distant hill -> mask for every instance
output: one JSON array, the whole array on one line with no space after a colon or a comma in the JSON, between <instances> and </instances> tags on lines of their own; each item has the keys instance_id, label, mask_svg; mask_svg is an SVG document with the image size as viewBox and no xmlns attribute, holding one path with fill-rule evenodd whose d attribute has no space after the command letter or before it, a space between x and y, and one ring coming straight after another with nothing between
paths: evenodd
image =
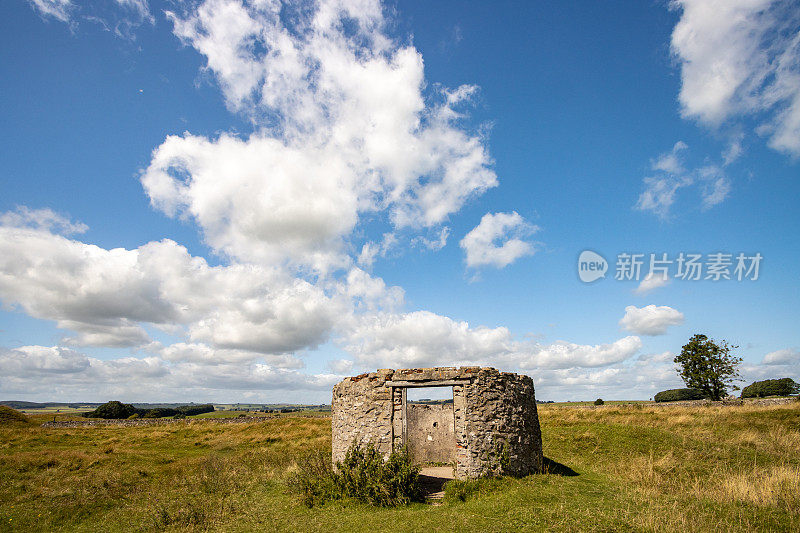
<instances>
[{"instance_id":1,"label":"distant hill","mask_svg":"<svg viewBox=\"0 0 800 533\"><path fill-rule=\"evenodd\" d=\"M217 410L279 410L283 408L292 408L298 410L331 410L330 404L311 405L307 404L262 404L228 403L224 404L214 403ZM94 409L100 406L104 402L41 402L19 401L0 401L0 405L5 405L14 409L25 410L68 407L73 408L83 408ZM189 405L202 405L194 402L156 403L148 403L134 402L130 404L139 409L147 410L159 408L176 408Z\"/></svg>"},{"instance_id":2,"label":"distant hill","mask_svg":"<svg viewBox=\"0 0 800 533\"><path fill-rule=\"evenodd\" d=\"M55 407L68 407L73 408L90 407L94 408L100 405L100 403L77 403L55 402L42 402L16 401L0 401L0 405L4 405L16 409L41 409Z\"/></svg>"}]
</instances>

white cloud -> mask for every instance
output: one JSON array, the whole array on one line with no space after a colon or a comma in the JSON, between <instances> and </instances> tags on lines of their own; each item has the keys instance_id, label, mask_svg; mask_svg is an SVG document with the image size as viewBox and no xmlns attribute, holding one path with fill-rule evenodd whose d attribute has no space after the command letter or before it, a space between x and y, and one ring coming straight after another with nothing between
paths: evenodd
<instances>
[{"instance_id":1,"label":"white cloud","mask_svg":"<svg viewBox=\"0 0 800 533\"><path fill-rule=\"evenodd\" d=\"M135 40L135 29L145 23L153 25L156 21L150 11L147 0L114 0L113 6L108 3L93 3L81 2L75 3L71 0L28 0L29 4L44 18L51 17L70 26L73 30L79 27L80 22L90 22L98 24L106 31L113 32L116 36L127 39Z\"/></svg>"},{"instance_id":2,"label":"white cloud","mask_svg":"<svg viewBox=\"0 0 800 533\"><path fill-rule=\"evenodd\" d=\"M29 0L29 3L44 17L52 17L62 22L68 22L70 19L70 12L74 7L71 0Z\"/></svg>"},{"instance_id":3,"label":"white cloud","mask_svg":"<svg viewBox=\"0 0 800 533\"><path fill-rule=\"evenodd\" d=\"M770 136L769 144L772 148L795 156L800 155L800 32L798 26L800 11L793 0L673 0L672 6L681 10L681 17L672 34L672 52L680 62L682 84L679 98L684 116L696 119L713 127L753 115L762 125L756 130Z\"/></svg>"},{"instance_id":4,"label":"white cloud","mask_svg":"<svg viewBox=\"0 0 800 533\"><path fill-rule=\"evenodd\" d=\"M524 356L519 364L522 369L543 368L599 367L622 362L634 355L642 346L641 340L635 336L628 336L609 344L589 345L584 345L562 341L558 341L552 344L543 346L537 345L532 349L530 355Z\"/></svg>"},{"instance_id":5,"label":"white cloud","mask_svg":"<svg viewBox=\"0 0 800 533\"><path fill-rule=\"evenodd\" d=\"M364 244L357 260L358 264L367 268L371 268L377 257L386 257L390 250L397 245L398 241L396 236L392 233L385 233L381 241L379 242L370 241Z\"/></svg>"},{"instance_id":6,"label":"white cloud","mask_svg":"<svg viewBox=\"0 0 800 533\"><path fill-rule=\"evenodd\" d=\"M22 397L30 396L67 401L106 401L111 398L133 401L187 401L191 399L206 401L216 398L230 401L230 391L240 391L245 396L257 401L308 401L309 392L316 394L319 401L326 396L331 386L340 378L330 374L308 374L289 368L283 368L257 361L233 360L174 358L170 361L157 357L136 358L132 357L104 360L90 357L61 347L26 346L15 349L0 348L0 391ZM177 346L175 351L196 349L189 346Z\"/></svg>"},{"instance_id":7,"label":"white cloud","mask_svg":"<svg viewBox=\"0 0 800 533\"><path fill-rule=\"evenodd\" d=\"M603 366L627 360L642 347L639 337L626 337L610 344L584 345L560 341L547 345L514 339L510 331L504 327L491 328L483 326L472 327L466 322L424 311L401 314L382 313L361 317L360 321L349 329L347 337L341 342L362 368L400 368L434 366L485 365L527 369L589 367Z\"/></svg>"},{"instance_id":8,"label":"white cloud","mask_svg":"<svg viewBox=\"0 0 800 533\"><path fill-rule=\"evenodd\" d=\"M640 335L656 336L664 334L669 326L679 325L683 323L684 319L684 315L678 311L668 306L656 306L651 304L641 308L630 305L625 308L625 314L618 324L625 329Z\"/></svg>"},{"instance_id":9,"label":"white cloud","mask_svg":"<svg viewBox=\"0 0 800 533\"><path fill-rule=\"evenodd\" d=\"M258 132L245 139L225 134L213 139L190 135L170 136L155 152L141 180L154 206L171 216L191 217L201 228L207 243L219 253L236 260L258 262L285 261L323 271L348 265L349 259L343 255L344 243L364 213L386 212L394 228L428 228L440 225L469 199L498 184L483 139L460 128L458 108L476 91L473 86L443 89L426 100L422 56L412 47L399 45L383 33L385 22L380 4L372 0L349 4L324 0L302 9L287 6L288 14L275 2L243 2L239 0L207 0L188 14L168 13L177 36L205 57L208 71L214 75L229 107L250 117Z\"/></svg>"},{"instance_id":10,"label":"white cloud","mask_svg":"<svg viewBox=\"0 0 800 533\"><path fill-rule=\"evenodd\" d=\"M36 374L49 373L74 373L84 371L90 364L86 356L72 350L60 347L24 346L11 350L0 349L0 366L3 375L19 374L17 375L32 373Z\"/></svg>"},{"instance_id":11,"label":"white cloud","mask_svg":"<svg viewBox=\"0 0 800 533\"><path fill-rule=\"evenodd\" d=\"M597 398L626 400L633 398L646 398L654 396L659 391L683 386L675 371L672 363L673 355L670 351L657 354L644 354L615 366L595 368L576 368L549 370L539 370L533 375L536 386L536 397L540 400L589 400Z\"/></svg>"},{"instance_id":12,"label":"white cloud","mask_svg":"<svg viewBox=\"0 0 800 533\"><path fill-rule=\"evenodd\" d=\"M114 0L121 7L129 10L139 17L143 21L147 21L154 24L154 19L150 11L147 0Z\"/></svg>"},{"instance_id":13,"label":"white cloud","mask_svg":"<svg viewBox=\"0 0 800 533\"><path fill-rule=\"evenodd\" d=\"M689 147L682 141L678 141L673 147L671 151L659 155L655 160L651 161L651 170L656 171L657 175L644 178L645 189L640 195L635 208L644 211L651 211L663 218L667 217L670 209L675 200L675 195L680 188L690 186L694 180L687 174L684 166L682 153Z\"/></svg>"},{"instance_id":14,"label":"white cloud","mask_svg":"<svg viewBox=\"0 0 800 533\"><path fill-rule=\"evenodd\" d=\"M532 255L536 252L533 245L522 238L537 231L539 227L530 225L516 212L510 213L488 213L483 216L479 224L474 228L460 241L460 245L466 254L466 263L468 267L491 266L501 269L519 258L528 255Z\"/></svg>"},{"instance_id":15,"label":"white cloud","mask_svg":"<svg viewBox=\"0 0 800 533\"><path fill-rule=\"evenodd\" d=\"M421 236L416 237L412 240L412 244L419 244L430 250L437 251L442 249L446 246L450 233L450 227L444 226L439 231L438 235L432 238Z\"/></svg>"},{"instance_id":16,"label":"white cloud","mask_svg":"<svg viewBox=\"0 0 800 533\"><path fill-rule=\"evenodd\" d=\"M800 364L800 350L793 348L787 348L767 353L764 357L762 363L764 365L781 365Z\"/></svg>"},{"instance_id":17,"label":"white cloud","mask_svg":"<svg viewBox=\"0 0 800 533\"><path fill-rule=\"evenodd\" d=\"M634 289L634 293L643 296L657 289L667 285L670 281L668 275L655 274L650 271L645 277L636 289Z\"/></svg>"},{"instance_id":18,"label":"white cloud","mask_svg":"<svg viewBox=\"0 0 800 533\"><path fill-rule=\"evenodd\" d=\"M354 267L348 273L344 285L340 287L340 291L353 301L354 306L358 309L364 309L373 310L377 309L392 310L400 307L404 300L404 290L398 286L387 287L383 279L372 276L360 269Z\"/></svg>"},{"instance_id":19,"label":"white cloud","mask_svg":"<svg viewBox=\"0 0 800 533\"><path fill-rule=\"evenodd\" d=\"M685 172L682 159L679 156L682 152L688 149L687 144L682 141L677 141L670 152L662 154L652 162L651 166L653 170L657 170L671 174L681 174Z\"/></svg>"},{"instance_id":20,"label":"white cloud","mask_svg":"<svg viewBox=\"0 0 800 533\"><path fill-rule=\"evenodd\" d=\"M425 311L418 311L404 314L380 313L364 317L350 329L344 342L346 350L353 355L358 363L367 368L406 368L447 365L468 364L490 360L513 352L514 348L510 332L507 328L469 327L468 323L455 321L450 318Z\"/></svg>"},{"instance_id":21,"label":"white cloud","mask_svg":"<svg viewBox=\"0 0 800 533\"><path fill-rule=\"evenodd\" d=\"M50 209L30 209L25 206L18 206L16 210L7 212L0 214L0 226L20 228L29 228L39 230L49 231L55 233L65 235L85 233L89 227L79 222L72 222L66 217L55 212Z\"/></svg>"},{"instance_id":22,"label":"white cloud","mask_svg":"<svg viewBox=\"0 0 800 533\"><path fill-rule=\"evenodd\" d=\"M729 195L731 188L730 180L724 174L721 168L714 165L702 167L699 171L699 177L703 180L702 203L704 209L709 209L723 202Z\"/></svg>"},{"instance_id":23,"label":"white cloud","mask_svg":"<svg viewBox=\"0 0 800 533\"><path fill-rule=\"evenodd\" d=\"M635 209L643 211L649 211L664 219L669 217L671 208L680 189L695 187L700 188L703 209L709 209L721 203L729 196L731 188L730 180L726 175L723 166L715 164L707 164L701 167L687 169L684 160L688 147L683 141L678 141L671 150L658 156L650 165L654 175L643 178L644 189L636 202ZM722 156L726 162L734 156L730 151L735 149L731 145Z\"/></svg>"},{"instance_id":24,"label":"white cloud","mask_svg":"<svg viewBox=\"0 0 800 533\"><path fill-rule=\"evenodd\" d=\"M339 318L349 310L348 299L335 293L347 293L346 287L328 294L321 288L278 269L253 265L209 266L203 258L190 256L185 248L171 241L152 242L133 250L118 249L107 250L36 229L0 226L0 298L7 305L16 305L32 317L55 321L60 328L75 331L78 335L64 340L73 345L121 346L141 346L150 341L142 325L182 326L189 341L207 343L217 349L245 350L268 354L281 354L314 347L325 341ZM384 286L372 289L370 298L379 298L381 289L403 298Z\"/></svg>"}]
</instances>

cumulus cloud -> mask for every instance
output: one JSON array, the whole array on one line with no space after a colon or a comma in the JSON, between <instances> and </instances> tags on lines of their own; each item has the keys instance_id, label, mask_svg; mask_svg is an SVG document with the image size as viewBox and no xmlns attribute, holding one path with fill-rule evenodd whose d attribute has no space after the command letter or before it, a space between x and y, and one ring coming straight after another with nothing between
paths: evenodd
<instances>
[{"instance_id":1,"label":"cumulus cloud","mask_svg":"<svg viewBox=\"0 0 800 533\"><path fill-rule=\"evenodd\" d=\"M470 326L467 322L425 311L401 314L385 313L362 317L359 323L350 329L346 338L342 341L347 351L352 354L359 365L364 368L386 367L399 368L433 366L450 366L484 364L526 369L586 367L602 366L623 361L635 354L642 347L639 337L626 337L610 344L584 345L560 341L547 345L525 340L516 340L506 327Z\"/></svg>"},{"instance_id":2,"label":"cumulus cloud","mask_svg":"<svg viewBox=\"0 0 800 533\"><path fill-rule=\"evenodd\" d=\"M740 121L745 116L755 117L759 124L758 132L769 137L769 144L772 148L795 156L800 155L800 32L798 28L800 13L794 0L673 0L672 6L681 11L681 17L674 29L671 40L672 52L680 63L682 84L679 98L683 115L716 128L728 122Z\"/></svg>"},{"instance_id":3,"label":"cumulus cloud","mask_svg":"<svg viewBox=\"0 0 800 533\"><path fill-rule=\"evenodd\" d=\"M354 4L322 0L307 8L268 1L207 0L185 14L169 12L176 35L206 58L206 68L217 81L230 108L251 118L257 132L244 139L226 133L214 139L192 135L171 136L155 150L151 163L142 175L142 183L154 206L169 215L190 218L199 225L208 244L220 254L238 260L260 262L284 261L325 271L350 262L341 252L363 213L386 212L394 228L429 228L439 226L469 199L498 184L483 138L460 127L461 108L477 90L472 86L440 90L426 99L422 56L413 47L400 45L385 35L383 11L378 0L367 0Z\"/></svg>"},{"instance_id":4,"label":"cumulus cloud","mask_svg":"<svg viewBox=\"0 0 800 533\"><path fill-rule=\"evenodd\" d=\"M524 355L519 362L519 366L524 369L539 368L551 368L598 367L604 366L625 361L641 349L642 342L637 336L627 336L612 343L595 345L584 345L562 341L558 341L549 345L536 345L531 349L529 354Z\"/></svg>"},{"instance_id":5,"label":"cumulus cloud","mask_svg":"<svg viewBox=\"0 0 800 533\"><path fill-rule=\"evenodd\" d=\"M668 275L664 274L649 272L634 291L634 293L643 296L657 289L667 285L669 283L669 279Z\"/></svg>"},{"instance_id":6,"label":"cumulus cloud","mask_svg":"<svg viewBox=\"0 0 800 533\"><path fill-rule=\"evenodd\" d=\"M227 391L236 390L255 400L266 401L286 400L288 391L294 391L293 401L301 401L311 392L322 395L339 379L333 374L309 374L290 368L283 368L260 361L205 359L187 359L183 357L167 359L155 356L141 358L127 357L105 360L94 358L62 347L26 346L14 349L0 348L0 391L21 396L36 395L66 401L105 401L110 397L116 397L129 401L152 401L155 397L162 401L185 401L189 398L208 401L217 398L230 400ZM196 346L177 346L174 351L197 350Z\"/></svg>"},{"instance_id":7,"label":"cumulus cloud","mask_svg":"<svg viewBox=\"0 0 800 533\"><path fill-rule=\"evenodd\" d=\"M682 324L684 320L684 315L678 311L668 306L656 306L651 304L641 308L632 305L625 308L625 314L619 323L622 328L640 335L644 335L653 336L665 334L668 327Z\"/></svg>"},{"instance_id":8,"label":"cumulus cloud","mask_svg":"<svg viewBox=\"0 0 800 533\"><path fill-rule=\"evenodd\" d=\"M185 248L169 240L148 243L134 250L119 249L107 250L37 229L0 226L0 298L5 304L18 306L32 317L55 321L60 328L78 332L64 342L74 345L116 346L142 346L150 340L141 324L180 325L190 341L207 343L215 348L278 354L315 347L326 340L337 319L349 307L340 294L358 291L345 285L329 294L321 288L278 269L254 265L209 266L203 258L190 256ZM365 298L377 298L382 285L364 294Z\"/></svg>"},{"instance_id":9,"label":"cumulus cloud","mask_svg":"<svg viewBox=\"0 0 800 533\"><path fill-rule=\"evenodd\" d=\"M675 202L679 189L694 188L700 192L703 209L709 209L723 202L730 194L731 184L722 165L710 163L697 168L686 168L685 157L688 147L684 142L678 141L669 152L663 153L649 163L653 174L643 179L644 189L640 194L635 206L636 210L652 212L664 220L669 217L671 208ZM722 157L732 157L727 152Z\"/></svg>"},{"instance_id":10,"label":"cumulus cloud","mask_svg":"<svg viewBox=\"0 0 800 533\"><path fill-rule=\"evenodd\" d=\"M787 348L767 353L763 359L762 364L767 365L779 365L800 364L800 350L793 348Z\"/></svg>"},{"instance_id":11,"label":"cumulus cloud","mask_svg":"<svg viewBox=\"0 0 800 533\"><path fill-rule=\"evenodd\" d=\"M483 216L479 224L468 233L459 243L466 254L466 263L468 267L493 266L497 268L503 268L521 257L535 253L535 249L532 243L523 240L524 237L539 230L538 226L533 226L528 223L516 212L509 213L488 213Z\"/></svg>"},{"instance_id":12,"label":"cumulus cloud","mask_svg":"<svg viewBox=\"0 0 800 533\"><path fill-rule=\"evenodd\" d=\"M23 346L12 350L7 350L0 348L0 366L4 375L19 375L31 373L37 374L48 373L74 373L84 371L90 364L88 358L83 354L61 347Z\"/></svg>"},{"instance_id":13,"label":"cumulus cloud","mask_svg":"<svg viewBox=\"0 0 800 533\"><path fill-rule=\"evenodd\" d=\"M599 397L606 399L629 399L635 397L647 398L662 390L681 387L681 382L676 373L672 361L674 356L671 352L643 354L617 365L597 368L578 368L546 370L539 370L535 373L536 395L538 400L587 400Z\"/></svg>"}]
</instances>

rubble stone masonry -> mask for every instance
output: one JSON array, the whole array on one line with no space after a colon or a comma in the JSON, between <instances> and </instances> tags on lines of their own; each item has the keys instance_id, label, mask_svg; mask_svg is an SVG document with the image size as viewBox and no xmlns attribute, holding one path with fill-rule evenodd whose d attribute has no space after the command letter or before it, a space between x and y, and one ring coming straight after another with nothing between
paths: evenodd
<instances>
[{"instance_id":1,"label":"rubble stone masonry","mask_svg":"<svg viewBox=\"0 0 800 533\"><path fill-rule=\"evenodd\" d=\"M447 367L396 370L386 369L345 379L334 387L332 402L333 462L342 460L349 446L354 442L360 445L371 443L386 456L396 447L408 445L415 457L454 457L456 478L472 478L491 473L517 475L526 475L540 471L542 463L542 443L532 379L528 376L500 372L493 368L469 367ZM429 420L438 424L450 419L449 408L441 408L435 416L428 410L408 406L407 389L413 387L451 387L453 392L452 427L426 431L419 428ZM452 453L442 451L444 444L455 447Z\"/></svg>"}]
</instances>

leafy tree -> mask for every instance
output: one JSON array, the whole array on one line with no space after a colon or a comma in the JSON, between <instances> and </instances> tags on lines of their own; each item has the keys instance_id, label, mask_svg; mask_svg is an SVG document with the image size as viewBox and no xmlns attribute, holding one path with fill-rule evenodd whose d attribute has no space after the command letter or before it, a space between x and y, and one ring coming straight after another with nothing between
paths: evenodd
<instances>
[{"instance_id":1,"label":"leafy tree","mask_svg":"<svg viewBox=\"0 0 800 533\"><path fill-rule=\"evenodd\" d=\"M118 401L111 401L97 407L94 411L88 412L83 414L84 417L91 418L116 419L126 419L134 414L138 414L139 410L129 404L124 404Z\"/></svg>"},{"instance_id":2,"label":"leafy tree","mask_svg":"<svg viewBox=\"0 0 800 533\"><path fill-rule=\"evenodd\" d=\"M720 400L726 392L729 385L739 378L738 366L743 360L730 353L739 346L729 344L723 340L719 344L710 339L706 335L696 334L690 338L688 343L682 347L681 353L674 358L674 362L680 365L678 373L688 387L701 390L709 398L713 400ZM734 391L739 387L733 386Z\"/></svg>"}]
</instances>

